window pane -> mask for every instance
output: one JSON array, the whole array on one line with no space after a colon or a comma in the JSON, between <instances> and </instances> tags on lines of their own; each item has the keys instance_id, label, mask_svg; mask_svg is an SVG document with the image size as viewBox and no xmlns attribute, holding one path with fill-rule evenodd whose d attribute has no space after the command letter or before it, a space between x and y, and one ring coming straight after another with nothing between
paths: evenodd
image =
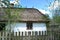
<instances>
[{"instance_id":1,"label":"window pane","mask_svg":"<svg viewBox=\"0 0 60 40\"><path fill-rule=\"evenodd\" d=\"M32 23L31 22L27 22L27 29L32 29Z\"/></svg>"}]
</instances>

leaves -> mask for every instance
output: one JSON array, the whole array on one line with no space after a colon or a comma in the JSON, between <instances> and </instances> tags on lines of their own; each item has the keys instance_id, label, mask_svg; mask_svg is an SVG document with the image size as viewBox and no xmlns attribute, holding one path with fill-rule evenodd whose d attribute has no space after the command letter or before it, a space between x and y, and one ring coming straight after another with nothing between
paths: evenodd
<instances>
[{"instance_id":1,"label":"leaves","mask_svg":"<svg viewBox=\"0 0 60 40\"><path fill-rule=\"evenodd\" d=\"M21 18L20 14L21 15L20 13L24 10L22 8L21 12L20 9L11 9L7 8L9 9L5 9L5 14L7 14L3 17L6 18L8 17L8 19L13 20L20 20Z\"/></svg>"},{"instance_id":2,"label":"leaves","mask_svg":"<svg viewBox=\"0 0 60 40\"><path fill-rule=\"evenodd\" d=\"M10 3L9 0L3 0L0 2L2 2L2 6L6 7L5 6L9 7ZM3 5L3 4L4 4L5 5Z\"/></svg>"},{"instance_id":3,"label":"leaves","mask_svg":"<svg viewBox=\"0 0 60 40\"><path fill-rule=\"evenodd\" d=\"M55 22L60 24L60 16L56 15L58 16L54 16L53 19Z\"/></svg>"}]
</instances>

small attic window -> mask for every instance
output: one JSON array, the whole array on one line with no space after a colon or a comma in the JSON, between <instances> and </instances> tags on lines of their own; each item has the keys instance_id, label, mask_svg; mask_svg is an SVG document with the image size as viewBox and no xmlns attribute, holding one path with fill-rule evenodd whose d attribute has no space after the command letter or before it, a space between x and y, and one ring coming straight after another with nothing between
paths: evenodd
<instances>
[{"instance_id":1,"label":"small attic window","mask_svg":"<svg viewBox=\"0 0 60 40\"><path fill-rule=\"evenodd\" d=\"M32 22L27 22L27 26L26 24L28 30L32 29Z\"/></svg>"}]
</instances>

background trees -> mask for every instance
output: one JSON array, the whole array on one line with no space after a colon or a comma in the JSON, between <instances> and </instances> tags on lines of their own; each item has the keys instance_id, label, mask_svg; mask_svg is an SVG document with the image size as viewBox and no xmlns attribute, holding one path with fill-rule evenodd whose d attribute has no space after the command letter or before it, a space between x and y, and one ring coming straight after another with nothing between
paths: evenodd
<instances>
[{"instance_id":1,"label":"background trees","mask_svg":"<svg viewBox=\"0 0 60 40\"><path fill-rule=\"evenodd\" d=\"M60 7L58 7L58 9L53 10L53 16L52 16L55 23L60 24Z\"/></svg>"},{"instance_id":2,"label":"background trees","mask_svg":"<svg viewBox=\"0 0 60 40\"><path fill-rule=\"evenodd\" d=\"M60 23L59 19L60 21L60 0L54 0L54 2L50 4L49 8L50 6L50 10L52 13L52 19L54 22L55 23L59 24Z\"/></svg>"},{"instance_id":3,"label":"background trees","mask_svg":"<svg viewBox=\"0 0 60 40\"><path fill-rule=\"evenodd\" d=\"M8 1L10 0L0 0L0 14L1 14L4 14L5 10L4 12L4 7L9 7L10 2ZM0 22L0 31L4 30L5 28L6 23L4 22ZM3 18L3 16L1 15L0 16L1 17Z\"/></svg>"},{"instance_id":4,"label":"background trees","mask_svg":"<svg viewBox=\"0 0 60 40\"><path fill-rule=\"evenodd\" d=\"M4 29L5 29L5 25L8 24L12 23L10 22L11 20L12 19L16 17L17 17L18 20L19 17L17 11L18 11L17 9L14 15L11 15L11 10L10 12L11 8L10 10L11 6L10 0L0 0L0 12L4 13L2 14L6 13L6 15L4 16L2 16L2 18L6 18L7 17L8 18L8 22L6 23L1 23L0 21L0 31ZM22 8L22 7L19 3L18 5L18 1L17 4L12 3L15 5L11 5L15 8ZM8 8L6 10L3 8ZM16 2L16 1L15 0L15 2ZM1 17L1 16L0 15L0 17ZM9 24L9 26L10 26L10 25Z\"/></svg>"},{"instance_id":5,"label":"background trees","mask_svg":"<svg viewBox=\"0 0 60 40\"><path fill-rule=\"evenodd\" d=\"M0 3L0 7L8 7L10 3L9 0L1 0Z\"/></svg>"}]
</instances>

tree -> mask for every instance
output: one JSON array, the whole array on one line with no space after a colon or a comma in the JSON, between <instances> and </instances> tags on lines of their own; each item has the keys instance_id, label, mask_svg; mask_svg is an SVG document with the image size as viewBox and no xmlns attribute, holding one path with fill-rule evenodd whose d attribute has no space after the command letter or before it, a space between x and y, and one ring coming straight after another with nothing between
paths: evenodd
<instances>
[{"instance_id":1,"label":"tree","mask_svg":"<svg viewBox=\"0 0 60 40\"><path fill-rule=\"evenodd\" d=\"M3 7L9 7L10 2L8 1L10 0L0 0L0 12L4 13L5 12ZM0 22L0 31L4 30L5 28L6 23L2 22L4 23ZM1 17L3 18L3 16L0 16Z\"/></svg>"},{"instance_id":2,"label":"tree","mask_svg":"<svg viewBox=\"0 0 60 40\"><path fill-rule=\"evenodd\" d=\"M19 19L20 16L19 15L17 11L19 10L15 10L15 14L10 15L12 14L11 13L10 2L9 0L2 0L1 2L0 0L1 4L0 7L1 5L1 11L2 9L3 13L6 13L6 16L2 16L2 18L6 18L7 16L8 19L8 25L11 26L11 25L9 25L10 23L11 24L11 19L15 18ZM20 5L15 6L15 8L21 8L23 7L19 4ZM6 7L7 9L6 10L2 7ZM4 27L0 26L1 29L2 27L2 31ZM11 27L10 28L10 32L11 31ZM13 21L16 22L16 21L17 20ZM14 5L13 6L14 8ZM4 26L4 23L3 24Z\"/></svg>"},{"instance_id":3,"label":"tree","mask_svg":"<svg viewBox=\"0 0 60 40\"><path fill-rule=\"evenodd\" d=\"M50 18L48 14L45 14L47 19L50 20Z\"/></svg>"},{"instance_id":4,"label":"tree","mask_svg":"<svg viewBox=\"0 0 60 40\"><path fill-rule=\"evenodd\" d=\"M60 24L60 16L56 15L57 16L53 16L53 19L55 23Z\"/></svg>"},{"instance_id":5,"label":"tree","mask_svg":"<svg viewBox=\"0 0 60 40\"><path fill-rule=\"evenodd\" d=\"M58 5L57 9L53 10L53 19L55 23L60 24L60 7Z\"/></svg>"},{"instance_id":6,"label":"tree","mask_svg":"<svg viewBox=\"0 0 60 40\"><path fill-rule=\"evenodd\" d=\"M52 12L52 16L53 20L52 18L53 22L51 23L55 22L53 23L60 24L60 20L59 22L60 18L60 0L54 0L54 1L50 7L51 8L50 11Z\"/></svg>"},{"instance_id":7,"label":"tree","mask_svg":"<svg viewBox=\"0 0 60 40\"><path fill-rule=\"evenodd\" d=\"M8 7L10 3L9 0L1 0L0 2L0 6L3 7Z\"/></svg>"}]
</instances>

